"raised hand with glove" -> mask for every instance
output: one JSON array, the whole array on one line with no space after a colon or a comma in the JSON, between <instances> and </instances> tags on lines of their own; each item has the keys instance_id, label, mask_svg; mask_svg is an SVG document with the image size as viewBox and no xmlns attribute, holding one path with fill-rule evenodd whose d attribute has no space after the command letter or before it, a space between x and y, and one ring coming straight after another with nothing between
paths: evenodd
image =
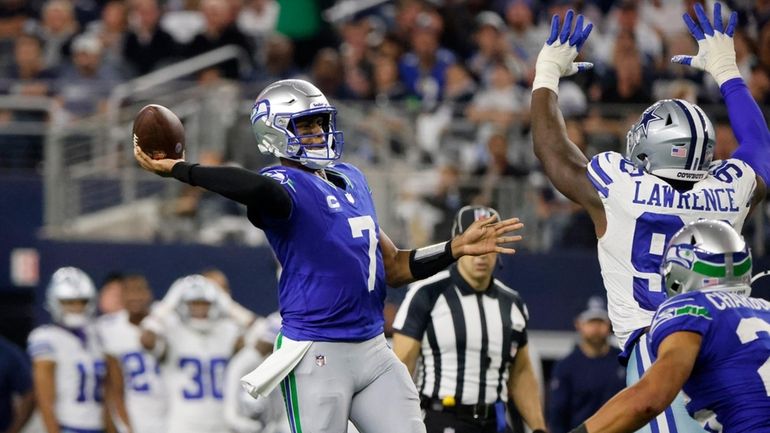
<instances>
[{"instance_id":1,"label":"raised hand with glove","mask_svg":"<svg viewBox=\"0 0 770 433\"><path fill-rule=\"evenodd\" d=\"M740 73L736 63L736 57L733 40L734 33L737 22L737 13L733 12L730 16L727 26L723 25L720 3L715 3L713 14L713 25L709 20L703 7L699 4L694 5L698 21L697 24L687 13L682 17L691 35L696 39L699 48L696 56L685 55L677 55L672 58L672 62L691 66L709 73L721 87L729 79L740 77Z\"/></svg>"},{"instance_id":2,"label":"raised hand with glove","mask_svg":"<svg viewBox=\"0 0 770 433\"><path fill-rule=\"evenodd\" d=\"M536 72L533 84L533 91L544 86L558 94L558 82L561 77L572 75L580 71L591 69L594 64L586 62L574 62L574 61L593 28L593 24L589 23L583 28L584 19L583 15L578 15L573 31L572 27L574 12L570 9L565 16L563 26L559 29L560 17L555 14L552 19L550 35L539 54L536 63Z\"/></svg>"},{"instance_id":3,"label":"raised hand with glove","mask_svg":"<svg viewBox=\"0 0 770 433\"><path fill-rule=\"evenodd\" d=\"M739 145L732 157L742 160L752 167L760 180L757 188L761 193L770 180L770 132L761 110L751 95L741 76L737 65L733 39L738 20L736 11L731 14L725 27L721 11L722 5L718 2L714 4L713 23L709 21L707 14L700 4L695 5L697 24L688 14L684 14L683 19L693 37L697 40L699 47L698 53L694 56L684 55L677 55L672 58L672 62L691 66L708 72L718 83L727 107L731 125Z\"/></svg>"}]
</instances>

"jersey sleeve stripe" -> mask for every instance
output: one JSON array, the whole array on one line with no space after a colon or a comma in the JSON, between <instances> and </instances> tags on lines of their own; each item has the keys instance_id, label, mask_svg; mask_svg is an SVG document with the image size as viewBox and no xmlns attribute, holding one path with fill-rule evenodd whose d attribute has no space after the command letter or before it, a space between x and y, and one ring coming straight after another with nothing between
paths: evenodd
<instances>
[{"instance_id":1,"label":"jersey sleeve stripe","mask_svg":"<svg viewBox=\"0 0 770 433\"><path fill-rule=\"evenodd\" d=\"M597 181L588 169L586 172L588 178L596 190L606 198L607 198L609 193L609 189L601 184L598 180Z\"/></svg>"},{"instance_id":2,"label":"jersey sleeve stripe","mask_svg":"<svg viewBox=\"0 0 770 433\"><path fill-rule=\"evenodd\" d=\"M612 179L601 166L599 162L598 158L593 158L590 162L590 168L599 178L605 185L609 185L613 183Z\"/></svg>"}]
</instances>

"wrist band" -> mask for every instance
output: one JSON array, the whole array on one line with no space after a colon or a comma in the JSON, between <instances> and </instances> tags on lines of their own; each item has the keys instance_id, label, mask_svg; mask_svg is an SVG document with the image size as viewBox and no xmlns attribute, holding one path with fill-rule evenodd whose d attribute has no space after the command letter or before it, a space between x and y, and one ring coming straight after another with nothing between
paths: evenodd
<instances>
[{"instance_id":1,"label":"wrist band","mask_svg":"<svg viewBox=\"0 0 770 433\"><path fill-rule=\"evenodd\" d=\"M412 250L409 259L409 267L413 277L416 279L423 279L433 275L456 261L452 254L451 241L447 241L442 243L432 245Z\"/></svg>"}]
</instances>

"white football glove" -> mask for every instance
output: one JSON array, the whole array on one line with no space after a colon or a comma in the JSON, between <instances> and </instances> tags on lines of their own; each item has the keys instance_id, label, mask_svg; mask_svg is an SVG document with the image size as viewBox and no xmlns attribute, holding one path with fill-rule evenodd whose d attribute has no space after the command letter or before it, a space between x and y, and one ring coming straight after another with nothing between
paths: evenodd
<instances>
[{"instance_id":1,"label":"white football glove","mask_svg":"<svg viewBox=\"0 0 770 433\"><path fill-rule=\"evenodd\" d=\"M573 62L591 32L593 26L590 22L583 28L584 16L578 15L574 30L571 32L574 12L570 9L565 16L563 27L559 33L559 15L554 15L552 19L550 36L539 53L536 63L536 72L533 84L533 91L544 86L558 94L558 84L561 77L573 75L578 72L592 68L594 64L585 62Z\"/></svg>"},{"instance_id":2,"label":"white football glove","mask_svg":"<svg viewBox=\"0 0 770 433\"><path fill-rule=\"evenodd\" d=\"M695 9L699 24L695 23L689 15L685 13L683 19L693 37L697 40L699 48L697 56L677 55L670 60L675 63L684 64L708 72L720 86L730 79L741 77L736 61L733 37L737 20L737 13L733 12L730 16L727 28L724 27L721 12L721 5L718 1L714 6L714 12L713 27L709 20L705 11L701 5L696 2Z\"/></svg>"}]
</instances>

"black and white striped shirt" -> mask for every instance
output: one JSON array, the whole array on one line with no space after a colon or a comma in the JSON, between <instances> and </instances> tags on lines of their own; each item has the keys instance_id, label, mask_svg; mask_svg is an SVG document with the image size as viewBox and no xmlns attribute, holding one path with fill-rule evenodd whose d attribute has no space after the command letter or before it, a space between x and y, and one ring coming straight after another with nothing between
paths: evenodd
<instances>
[{"instance_id":1,"label":"black and white striped shirt","mask_svg":"<svg viewBox=\"0 0 770 433\"><path fill-rule=\"evenodd\" d=\"M394 331L421 341L421 369L416 380L421 396L440 399L452 395L458 404L491 404L500 399L507 402L507 389L508 371L518 349L528 344L526 330L528 318L526 307L516 292L495 278L486 292L477 292L460 276L456 264L430 278L412 284L394 320Z\"/></svg>"}]
</instances>

